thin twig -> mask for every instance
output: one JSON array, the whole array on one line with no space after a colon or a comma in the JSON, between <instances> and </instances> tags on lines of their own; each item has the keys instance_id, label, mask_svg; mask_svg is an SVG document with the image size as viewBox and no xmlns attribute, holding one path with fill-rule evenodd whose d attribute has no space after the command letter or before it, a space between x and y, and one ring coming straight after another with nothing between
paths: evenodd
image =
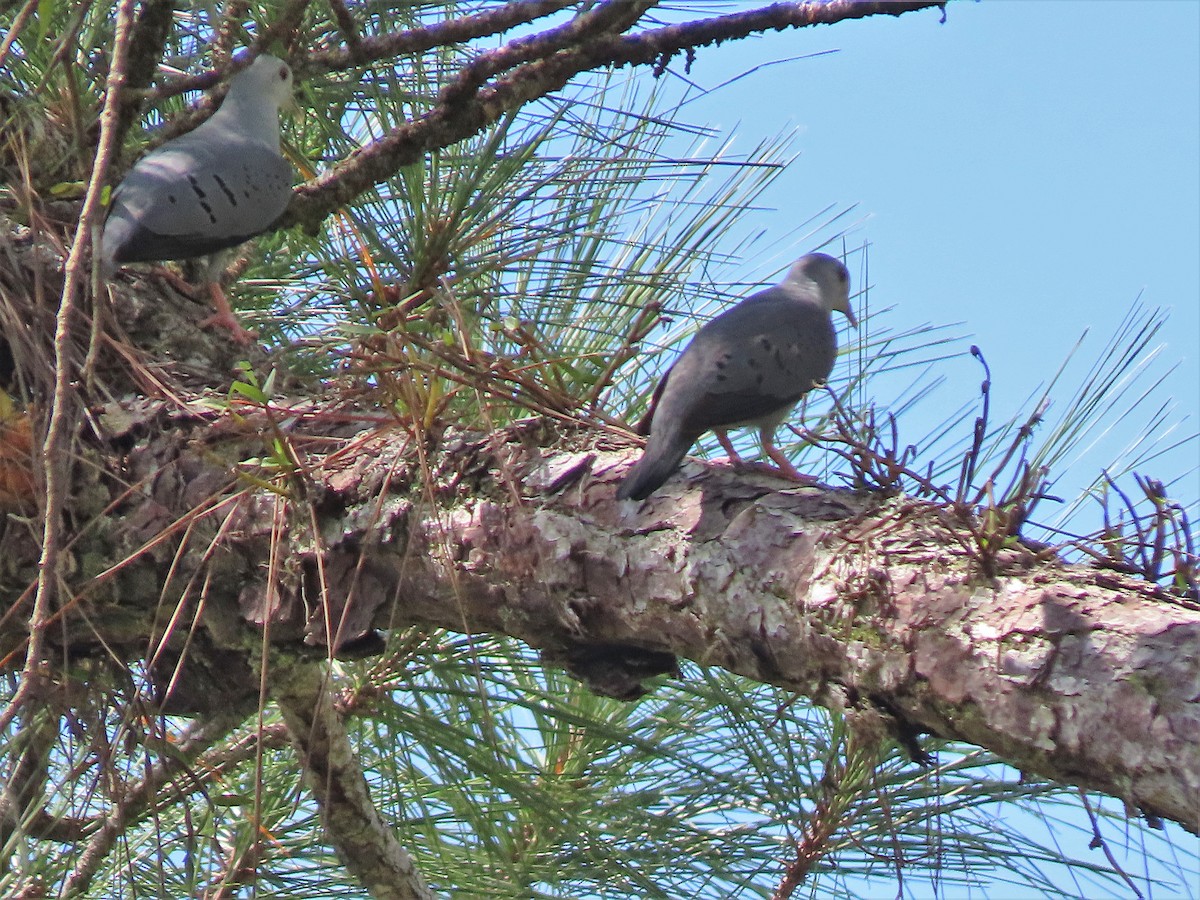
<instances>
[{"instance_id":1,"label":"thin twig","mask_svg":"<svg viewBox=\"0 0 1200 900\"><path fill-rule=\"evenodd\" d=\"M40 0L28 0L24 6L13 21L0 46L0 68L3 68L4 61L7 57L12 45L20 34L32 14L40 6Z\"/></svg>"},{"instance_id":2,"label":"thin twig","mask_svg":"<svg viewBox=\"0 0 1200 900\"><path fill-rule=\"evenodd\" d=\"M1098 848L1103 851L1113 870L1121 877L1138 900L1142 900L1144 896L1132 879L1124 870L1118 862L1100 833L1098 819L1089 802L1086 791L1081 788L1078 792L1083 805L1092 827L1093 837L1089 844L1090 848L1094 849Z\"/></svg>"},{"instance_id":3,"label":"thin twig","mask_svg":"<svg viewBox=\"0 0 1200 900\"><path fill-rule=\"evenodd\" d=\"M955 502L962 503L966 501L966 492L974 482L976 468L982 447L982 443L987 432L991 378L990 369L979 347L973 344L969 350L984 368L985 376L980 388L982 399L982 409L980 415L975 419L971 446L963 459Z\"/></svg>"},{"instance_id":4,"label":"thin twig","mask_svg":"<svg viewBox=\"0 0 1200 900\"><path fill-rule=\"evenodd\" d=\"M55 333L55 384L49 422L42 450L46 494L37 586L29 626L30 635L20 685L8 707L0 713L0 732L7 728L24 702L40 690L44 677L45 633L53 611L59 587L59 563L62 523L72 472L70 445L78 417L72 414L78 407L73 394L72 353L75 341L74 328L82 286L86 283L85 251L89 248L92 224L99 215L101 192L114 147L115 126L133 17L134 0L123 0L117 11L113 64L108 80L107 93L101 117L101 135L79 223L67 262Z\"/></svg>"}]
</instances>

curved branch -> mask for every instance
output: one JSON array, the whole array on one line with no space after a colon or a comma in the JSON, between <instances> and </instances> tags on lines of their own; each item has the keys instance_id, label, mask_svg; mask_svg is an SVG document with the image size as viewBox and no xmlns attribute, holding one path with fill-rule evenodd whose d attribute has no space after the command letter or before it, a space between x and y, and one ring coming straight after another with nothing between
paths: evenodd
<instances>
[{"instance_id":1,"label":"curved branch","mask_svg":"<svg viewBox=\"0 0 1200 900\"><path fill-rule=\"evenodd\" d=\"M549 56L582 40L595 38L601 35L622 32L634 24L644 12L656 4L659 0L606 0L597 6L581 13L566 24L539 34L514 40L499 49L482 54L462 69L460 73L441 90L440 101L444 104L460 103L474 93L490 78L517 65Z\"/></svg>"},{"instance_id":2,"label":"curved branch","mask_svg":"<svg viewBox=\"0 0 1200 900\"><path fill-rule=\"evenodd\" d=\"M309 68L317 70L339 70L370 62L423 52L439 46L462 43L503 32L553 14L574 5L575 0L513 0L494 9L448 20L436 25L362 39L353 47L315 53L308 57Z\"/></svg>"},{"instance_id":3,"label":"curved branch","mask_svg":"<svg viewBox=\"0 0 1200 900\"><path fill-rule=\"evenodd\" d=\"M617 35L600 28L577 43L546 58L524 63L505 77L476 93L463 89L450 91L450 97L424 116L403 125L357 151L313 181L298 188L290 206L276 227L289 227L298 223L313 233L324 218L360 194L394 175L396 171L419 160L429 150L446 147L480 132L508 112L558 90L582 72L609 66L650 65L661 67L676 53L768 31L824 24L881 14L898 16L906 12L945 5L935 0L907 0L903 2L861 2L857 0L834 0L826 4L778 3L764 8L645 31L635 35ZM468 84L475 80L468 74L462 76Z\"/></svg>"},{"instance_id":4,"label":"curved branch","mask_svg":"<svg viewBox=\"0 0 1200 900\"><path fill-rule=\"evenodd\" d=\"M550 15L572 5L576 0L512 0L500 7L471 15L450 19L436 25L351 40L347 38L348 47L307 53L303 60L296 60L296 72L299 77L321 72L340 71L378 61L424 52L436 47L465 42L496 34ZM149 99L157 100L187 92L210 89L220 80L225 69L217 68L205 72L170 79L148 94Z\"/></svg>"},{"instance_id":5,"label":"curved branch","mask_svg":"<svg viewBox=\"0 0 1200 900\"><path fill-rule=\"evenodd\" d=\"M331 695L321 667L313 663L280 661L273 663L270 676L274 694L302 762L310 789L321 809L326 832L342 860L373 898L384 900L433 900L411 856L399 843L371 801L368 785Z\"/></svg>"}]
</instances>

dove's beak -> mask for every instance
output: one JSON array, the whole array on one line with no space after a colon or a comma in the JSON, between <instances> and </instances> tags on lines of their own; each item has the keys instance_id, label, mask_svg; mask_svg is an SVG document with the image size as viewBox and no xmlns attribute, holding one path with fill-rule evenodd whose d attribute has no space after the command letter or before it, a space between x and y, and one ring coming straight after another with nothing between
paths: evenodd
<instances>
[{"instance_id":1,"label":"dove's beak","mask_svg":"<svg viewBox=\"0 0 1200 900\"><path fill-rule=\"evenodd\" d=\"M846 317L854 328L857 329L858 325L858 322L852 310L848 305L844 313Z\"/></svg>"}]
</instances>

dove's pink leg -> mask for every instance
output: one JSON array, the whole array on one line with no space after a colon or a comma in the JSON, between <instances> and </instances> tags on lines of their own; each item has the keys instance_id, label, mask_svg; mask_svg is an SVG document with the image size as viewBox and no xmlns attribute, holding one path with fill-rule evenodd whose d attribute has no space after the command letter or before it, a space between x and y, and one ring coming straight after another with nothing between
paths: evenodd
<instances>
[{"instance_id":1,"label":"dove's pink leg","mask_svg":"<svg viewBox=\"0 0 1200 900\"><path fill-rule=\"evenodd\" d=\"M234 341L240 344L247 345L253 343L257 336L255 332L248 331L241 326L219 284L215 282L209 282L207 286L211 301L217 312L200 322L202 328L211 324L220 326L230 331Z\"/></svg>"},{"instance_id":2,"label":"dove's pink leg","mask_svg":"<svg viewBox=\"0 0 1200 900\"><path fill-rule=\"evenodd\" d=\"M820 480L814 476L801 474L774 443L774 428L763 429L759 432L764 452L778 467L778 473L792 480L802 484L815 484Z\"/></svg>"},{"instance_id":3,"label":"dove's pink leg","mask_svg":"<svg viewBox=\"0 0 1200 900\"><path fill-rule=\"evenodd\" d=\"M727 430L715 429L714 432L720 444L725 451L732 466L742 466L744 463L729 439Z\"/></svg>"}]
</instances>

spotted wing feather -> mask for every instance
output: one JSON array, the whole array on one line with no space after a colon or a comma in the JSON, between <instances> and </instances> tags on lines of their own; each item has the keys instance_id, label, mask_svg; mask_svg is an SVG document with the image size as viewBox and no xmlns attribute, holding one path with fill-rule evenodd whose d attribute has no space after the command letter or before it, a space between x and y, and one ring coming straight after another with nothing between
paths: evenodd
<instances>
[{"instance_id":1,"label":"spotted wing feather","mask_svg":"<svg viewBox=\"0 0 1200 900\"><path fill-rule=\"evenodd\" d=\"M188 141L188 135L147 156L130 172L115 193L104 234L106 255L115 263L200 257L236 245L266 230L280 217L290 201L293 171L286 161L268 146L253 142Z\"/></svg>"}]
</instances>

